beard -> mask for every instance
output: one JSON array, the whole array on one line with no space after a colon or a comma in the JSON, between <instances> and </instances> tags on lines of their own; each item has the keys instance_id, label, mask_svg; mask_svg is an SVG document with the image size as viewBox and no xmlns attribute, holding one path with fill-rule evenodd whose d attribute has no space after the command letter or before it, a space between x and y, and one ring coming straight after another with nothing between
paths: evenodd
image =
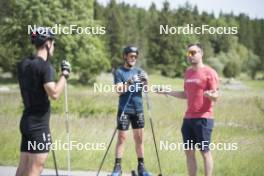
<instances>
[{"instance_id":1,"label":"beard","mask_svg":"<svg viewBox=\"0 0 264 176\"><path fill-rule=\"evenodd\" d=\"M126 64L130 67L132 67L137 63L133 61L132 62L126 61Z\"/></svg>"},{"instance_id":2,"label":"beard","mask_svg":"<svg viewBox=\"0 0 264 176\"><path fill-rule=\"evenodd\" d=\"M192 65L197 65L199 62L197 60L188 58L188 62Z\"/></svg>"}]
</instances>

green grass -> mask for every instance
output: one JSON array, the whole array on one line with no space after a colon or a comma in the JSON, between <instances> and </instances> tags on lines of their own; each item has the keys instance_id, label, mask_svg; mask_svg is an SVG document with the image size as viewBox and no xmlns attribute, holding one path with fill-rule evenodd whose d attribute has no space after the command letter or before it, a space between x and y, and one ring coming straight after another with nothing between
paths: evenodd
<instances>
[{"instance_id":1,"label":"green grass","mask_svg":"<svg viewBox=\"0 0 264 176\"><path fill-rule=\"evenodd\" d=\"M258 176L263 173L262 163L264 162L264 102L264 83L260 81L246 81L245 84L251 88L247 90L222 90L220 101L215 104L215 118L216 122L213 134L213 143L237 143L238 150L234 151L223 151L213 150L214 164L214 176L233 175ZM116 119L116 109L118 98L115 93L93 93L93 87L87 87L79 86L69 86L69 104L71 136L72 140L84 143L103 143L107 146L114 130ZM4 92L0 93L0 126L1 130L0 137L0 165L17 165L19 156L20 135L19 132L19 121L21 116L22 106L19 91L17 86L13 84L9 84L12 90L8 93ZM182 141L180 130L183 116L186 106L186 101L151 93L152 112L156 134L158 141L163 140L172 143L177 143ZM184 152L176 150L167 151L165 150L160 150L160 156L164 174L169 176L178 175L187 175ZM105 150L80 151L72 150L72 168L84 170L97 170ZM66 141L66 134L63 113L63 97L57 102L53 102L53 114L51 118L51 128L54 140ZM146 112L145 145L145 153L146 165L149 170L154 173L158 173L158 169L148 116ZM128 172L136 167L136 158L131 130L125 148L125 154L123 160L123 171ZM150 84L169 84L175 89L182 90L184 82L180 79L174 79L166 78L156 75L150 75L151 80ZM103 170L110 171L112 170L114 159L114 142L106 160ZM67 168L66 151L56 151L59 168ZM98 83L112 84L112 79L110 75L104 74L98 78ZM199 153L197 152L199 176L203 174L203 166L202 159ZM51 154L46 165L46 166L52 168L53 166Z\"/></svg>"},{"instance_id":2,"label":"green grass","mask_svg":"<svg viewBox=\"0 0 264 176\"><path fill-rule=\"evenodd\" d=\"M262 80L254 80L256 81L249 80L245 80L244 83L248 86L253 89L263 90L264 88L264 81Z\"/></svg>"}]
</instances>

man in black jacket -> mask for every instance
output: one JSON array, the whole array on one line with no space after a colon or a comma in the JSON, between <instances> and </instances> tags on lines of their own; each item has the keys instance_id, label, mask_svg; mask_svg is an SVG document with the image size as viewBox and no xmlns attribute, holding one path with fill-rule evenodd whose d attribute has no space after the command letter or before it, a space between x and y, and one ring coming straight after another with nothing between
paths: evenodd
<instances>
[{"instance_id":1,"label":"man in black jacket","mask_svg":"<svg viewBox=\"0 0 264 176\"><path fill-rule=\"evenodd\" d=\"M47 158L51 143L51 139L49 123L50 117L50 104L49 97L55 100L58 99L64 88L70 73L70 65L67 61L63 61L61 65L61 75L57 83L54 81L54 69L49 61L54 52L54 34L48 29L39 27L30 34L32 43L36 48L36 52L34 56L22 60L18 65L18 77L21 94L23 100L24 108L20 124L21 139L20 156L20 160L16 175L17 176L33 176L39 175L42 171Z\"/></svg>"}]
</instances>

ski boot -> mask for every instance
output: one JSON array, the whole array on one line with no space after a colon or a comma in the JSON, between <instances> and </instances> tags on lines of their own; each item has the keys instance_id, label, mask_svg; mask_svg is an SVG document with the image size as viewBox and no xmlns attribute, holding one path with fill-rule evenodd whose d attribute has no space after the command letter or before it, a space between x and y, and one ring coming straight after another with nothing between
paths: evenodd
<instances>
[{"instance_id":1,"label":"ski boot","mask_svg":"<svg viewBox=\"0 0 264 176\"><path fill-rule=\"evenodd\" d=\"M111 176L122 176L122 172L121 167L120 165L116 165L114 168L113 172L112 172Z\"/></svg>"},{"instance_id":2,"label":"ski boot","mask_svg":"<svg viewBox=\"0 0 264 176\"><path fill-rule=\"evenodd\" d=\"M138 176L152 176L147 170L146 172L146 168L145 170L144 165L140 164L138 167Z\"/></svg>"}]
</instances>

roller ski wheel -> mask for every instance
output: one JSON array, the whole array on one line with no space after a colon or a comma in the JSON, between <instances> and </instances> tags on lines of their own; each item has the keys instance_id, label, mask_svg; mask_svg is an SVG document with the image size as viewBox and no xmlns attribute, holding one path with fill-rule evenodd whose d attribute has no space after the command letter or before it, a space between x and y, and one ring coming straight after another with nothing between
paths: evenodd
<instances>
[{"instance_id":1,"label":"roller ski wheel","mask_svg":"<svg viewBox=\"0 0 264 176\"><path fill-rule=\"evenodd\" d=\"M122 171L120 170L116 171L114 171L111 173L112 174L108 176L122 176Z\"/></svg>"},{"instance_id":2,"label":"roller ski wheel","mask_svg":"<svg viewBox=\"0 0 264 176\"><path fill-rule=\"evenodd\" d=\"M135 170L132 170L131 172L131 176L152 176L152 174L148 173L150 172L144 171L137 174Z\"/></svg>"},{"instance_id":3,"label":"roller ski wheel","mask_svg":"<svg viewBox=\"0 0 264 176\"><path fill-rule=\"evenodd\" d=\"M149 172L145 171L137 174L139 175L137 176L152 176Z\"/></svg>"},{"instance_id":4,"label":"roller ski wheel","mask_svg":"<svg viewBox=\"0 0 264 176\"><path fill-rule=\"evenodd\" d=\"M135 170L132 170L131 172L131 176L138 176Z\"/></svg>"}]
</instances>

